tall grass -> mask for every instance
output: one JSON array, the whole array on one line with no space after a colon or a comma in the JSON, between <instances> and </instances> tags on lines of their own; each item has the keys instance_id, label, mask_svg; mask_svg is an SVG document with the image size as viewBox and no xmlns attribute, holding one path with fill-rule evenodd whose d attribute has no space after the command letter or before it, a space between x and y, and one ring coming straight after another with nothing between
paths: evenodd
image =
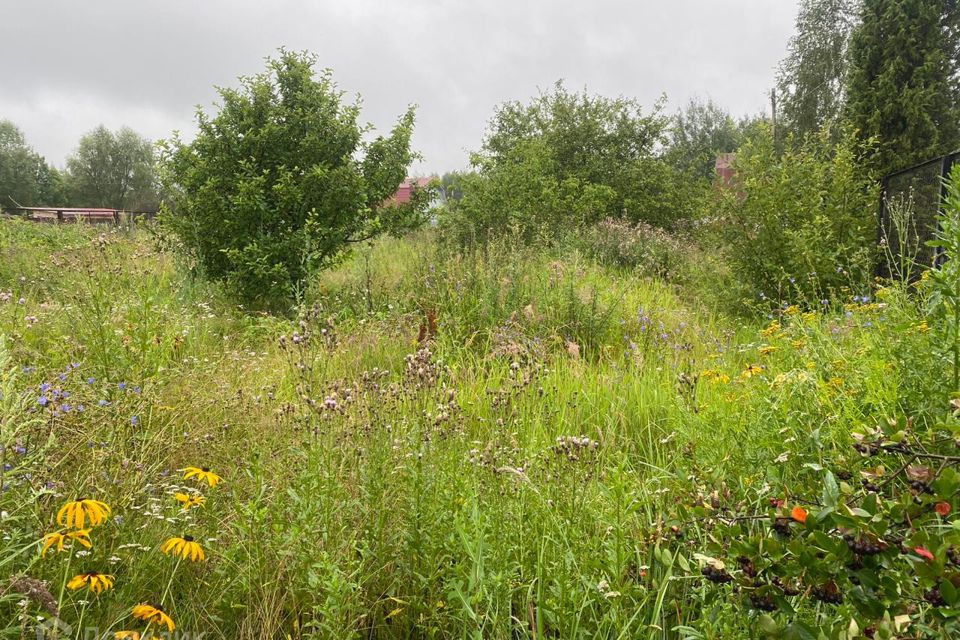
<instances>
[{"instance_id":1,"label":"tall grass","mask_svg":"<svg viewBox=\"0 0 960 640\"><path fill-rule=\"evenodd\" d=\"M21 594L23 577L42 580L65 622L111 631L137 627L129 608L146 600L163 606L182 631L226 639L335 637L614 638L728 637L732 627L749 637L751 627L730 611L697 608L700 585L685 576L690 559L659 544L665 534L694 541L706 533L676 519L676 506L693 495L722 502L761 500L766 482L804 478L805 463L846 446L850 429L907 409L922 420L932 397L931 338L913 300L897 288L883 291L882 298L805 314L789 307L764 322L728 316L709 308L714 297L572 251L539 251L495 243L473 254L450 254L429 233L375 242L314 282L298 318L246 315L209 286L190 280L141 235L5 222L0 227L0 306L0 441L3 445L3 525L0 612L8 637L17 637L51 615L38 595ZM112 520L93 531L94 548L39 555L39 540L54 529L58 506L77 497L95 497L113 506ZM184 512L171 495L196 488L178 470L190 465L210 467L226 479L216 488L203 487L205 506ZM178 562L157 549L168 536L189 533L207 549L205 563ZM98 596L61 589L65 577L87 570L114 574L116 587Z\"/></svg>"}]
</instances>

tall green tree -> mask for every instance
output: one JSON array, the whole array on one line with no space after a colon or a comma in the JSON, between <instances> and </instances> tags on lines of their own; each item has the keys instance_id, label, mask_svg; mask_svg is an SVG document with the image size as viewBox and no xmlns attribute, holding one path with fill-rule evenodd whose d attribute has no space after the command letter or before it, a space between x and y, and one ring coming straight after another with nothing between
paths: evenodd
<instances>
[{"instance_id":1,"label":"tall green tree","mask_svg":"<svg viewBox=\"0 0 960 640\"><path fill-rule=\"evenodd\" d=\"M842 114L845 96L845 81L848 65L847 51L852 31L858 23L862 0L801 0L795 26L796 31L789 43L787 56L780 64L777 75L778 125L799 139L811 134L820 132L824 126L839 119Z\"/></svg>"},{"instance_id":2,"label":"tall green tree","mask_svg":"<svg viewBox=\"0 0 960 640\"><path fill-rule=\"evenodd\" d=\"M954 150L960 143L960 105L958 101L958 43L957 14L960 9L956 0L863 0L860 25L853 34L850 47L850 70L848 82L846 114L863 139L876 138L879 152L874 170L881 174L902 168Z\"/></svg>"},{"instance_id":3,"label":"tall green tree","mask_svg":"<svg viewBox=\"0 0 960 640\"><path fill-rule=\"evenodd\" d=\"M0 208L18 205L33 206L45 204L60 204L52 201L56 196L55 187L58 180L58 173L55 168L48 166L44 159L28 145L24 136L18 127L8 120L0 120Z\"/></svg>"},{"instance_id":4,"label":"tall green tree","mask_svg":"<svg viewBox=\"0 0 960 640\"><path fill-rule=\"evenodd\" d=\"M120 209L154 209L157 203L156 174L156 158L152 142L126 127L114 132L101 125L82 137L74 154L67 159L67 179L72 203L81 206L102 207Z\"/></svg>"},{"instance_id":5,"label":"tall green tree","mask_svg":"<svg viewBox=\"0 0 960 640\"><path fill-rule=\"evenodd\" d=\"M356 244L386 232L397 232L422 222L430 195L427 190L415 194L411 203L400 204L390 201L415 156L410 147L415 111L413 107L401 116L390 134L368 139L369 127L359 124L360 103L344 104L330 72L315 73L316 56L282 51L261 74L241 79L241 87L220 89L221 106L214 116L198 111L198 134L189 144L176 137L164 144L163 181L169 212L164 221L205 275L226 282L251 305L279 307L296 298L312 271L330 266Z\"/></svg>"},{"instance_id":6,"label":"tall green tree","mask_svg":"<svg viewBox=\"0 0 960 640\"><path fill-rule=\"evenodd\" d=\"M748 128L751 121L747 119L735 120L728 111L711 100L704 101L694 97L676 115L673 119L669 135L669 145L665 158L686 176L694 180L712 180L715 174L715 166L717 154L735 152L744 139L744 131Z\"/></svg>"},{"instance_id":7,"label":"tall green tree","mask_svg":"<svg viewBox=\"0 0 960 640\"><path fill-rule=\"evenodd\" d=\"M597 211L601 198L590 198L589 206L582 207L593 215L641 220L666 227L682 216L671 167L660 155L667 138L669 119L662 115L662 105L658 104L647 114L634 99L622 97L612 98L568 91L559 81L551 90L543 92L528 103L508 102L498 107L489 125L483 149L475 158L475 165L483 175L513 180L521 178L518 174L508 175L514 167L555 191L565 184L564 191L575 193L579 185L601 187L609 191L612 197L603 196L604 206ZM534 189L528 191L533 198L538 190ZM534 199L529 207L537 207Z\"/></svg>"}]
</instances>

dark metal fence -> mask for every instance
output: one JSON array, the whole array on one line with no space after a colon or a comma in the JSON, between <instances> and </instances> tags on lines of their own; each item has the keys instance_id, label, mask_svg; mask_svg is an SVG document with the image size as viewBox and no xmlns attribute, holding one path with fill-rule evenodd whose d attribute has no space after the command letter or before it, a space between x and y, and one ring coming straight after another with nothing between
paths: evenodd
<instances>
[{"instance_id":1,"label":"dark metal fence","mask_svg":"<svg viewBox=\"0 0 960 640\"><path fill-rule=\"evenodd\" d=\"M960 164L960 151L887 175L882 179L878 239L892 257L899 259L906 253L907 257L914 257L917 263L927 266L933 265L942 258L941 254L925 244L934 238L937 230L937 217L941 210L946 197L946 180L954 164ZM890 276L884 264L881 275Z\"/></svg>"}]
</instances>

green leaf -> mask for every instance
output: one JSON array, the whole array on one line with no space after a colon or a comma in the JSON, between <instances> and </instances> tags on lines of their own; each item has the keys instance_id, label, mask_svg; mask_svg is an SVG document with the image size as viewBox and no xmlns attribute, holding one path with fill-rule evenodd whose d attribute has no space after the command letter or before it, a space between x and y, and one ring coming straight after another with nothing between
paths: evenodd
<instances>
[{"instance_id":1,"label":"green leaf","mask_svg":"<svg viewBox=\"0 0 960 640\"><path fill-rule=\"evenodd\" d=\"M779 634L780 628L776 621L768 614L762 614L758 619L758 628L763 635L770 636L776 636Z\"/></svg>"},{"instance_id":2,"label":"green leaf","mask_svg":"<svg viewBox=\"0 0 960 640\"><path fill-rule=\"evenodd\" d=\"M822 502L825 507L835 509L838 503L840 494L838 485L832 472L827 471L823 485Z\"/></svg>"},{"instance_id":3,"label":"green leaf","mask_svg":"<svg viewBox=\"0 0 960 640\"><path fill-rule=\"evenodd\" d=\"M952 607L957 604L959 594L956 588L949 580L943 580L939 586L940 592L944 600Z\"/></svg>"}]
</instances>

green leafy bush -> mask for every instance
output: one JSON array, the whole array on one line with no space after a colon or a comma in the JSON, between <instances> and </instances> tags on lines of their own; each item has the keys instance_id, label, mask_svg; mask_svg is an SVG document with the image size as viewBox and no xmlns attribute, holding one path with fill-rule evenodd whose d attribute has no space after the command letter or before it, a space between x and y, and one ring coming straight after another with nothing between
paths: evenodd
<instances>
[{"instance_id":1,"label":"green leafy bush","mask_svg":"<svg viewBox=\"0 0 960 640\"><path fill-rule=\"evenodd\" d=\"M314 56L281 51L280 57L268 61L268 72L243 79L241 89L220 89L222 107L215 117L198 112L199 133L189 145L176 137L165 145L165 180L170 196L166 221L186 252L209 278L227 281L245 301L266 307L295 297L310 272L330 266L351 246L385 232L406 228L420 222L429 196L422 192L407 205L387 204L415 155L409 149L414 120L413 107L402 116L389 136L363 141L368 128L358 123L359 104L345 105L328 70L316 77Z\"/></svg>"},{"instance_id":2,"label":"green leafy bush","mask_svg":"<svg viewBox=\"0 0 960 640\"><path fill-rule=\"evenodd\" d=\"M678 173L660 155L669 121L660 115L660 105L647 115L634 100L621 97L613 99L581 93L569 93L559 82L551 91L542 93L528 104L513 102L499 106L490 122L483 150L472 158L476 173L465 177L460 186L462 198L452 204L447 222L464 232L481 237L511 229L529 241L547 234L554 239L580 226L608 217L668 226L689 214L688 197Z\"/></svg>"},{"instance_id":3,"label":"green leafy bush","mask_svg":"<svg viewBox=\"0 0 960 640\"><path fill-rule=\"evenodd\" d=\"M844 133L838 143L831 145L828 131L800 146L788 145L782 155L778 152L769 128L762 127L741 148L736 158L737 185L724 191L719 204L718 228L730 248L730 259L735 273L751 293L774 299L799 298L812 302L830 297L844 286L863 286L869 281L875 261L877 187L860 168L871 149L857 145L851 132Z\"/></svg>"},{"instance_id":4,"label":"green leafy bush","mask_svg":"<svg viewBox=\"0 0 960 640\"><path fill-rule=\"evenodd\" d=\"M479 158L480 173L464 175L460 184L464 194L461 200L451 202L442 222L450 235L463 243L476 239L484 241L495 235L511 235L529 242L539 239L549 239L601 218L616 198L616 192L609 186L591 183L576 177L559 176L551 151L540 140L522 143L508 151L500 162Z\"/></svg>"}]
</instances>

